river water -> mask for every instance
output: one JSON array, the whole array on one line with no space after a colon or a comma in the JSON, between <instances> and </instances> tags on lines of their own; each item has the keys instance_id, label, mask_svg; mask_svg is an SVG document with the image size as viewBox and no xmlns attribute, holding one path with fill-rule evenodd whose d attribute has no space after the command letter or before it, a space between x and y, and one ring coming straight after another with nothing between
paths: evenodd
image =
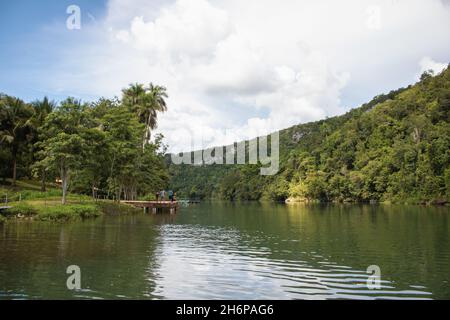
<instances>
[{"instance_id":1,"label":"river water","mask_svg":"<svg viewBox=\"0 0 450 320\"><path fill-rule=\"evenodd\" d=\"M214 202L182 208L178 215L160 215L106 216L95 220L66 224L27 222L10 223L0 227L0 299L335 299L450 299L450 207L438 207L367 205L316 205L238 204ZM66 268L72 265L79 266L81 271L81 290L68 291ZM368 266L379 266L380 275L369 279Z\"/></svg>"}]
</instances>

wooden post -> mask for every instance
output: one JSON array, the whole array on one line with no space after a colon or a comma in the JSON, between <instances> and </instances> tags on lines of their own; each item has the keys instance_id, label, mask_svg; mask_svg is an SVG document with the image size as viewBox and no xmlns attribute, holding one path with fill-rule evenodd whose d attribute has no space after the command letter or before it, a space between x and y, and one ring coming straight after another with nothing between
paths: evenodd
<instances>
[{"instance_id":1,"label":"wooden post","mask_svg":"<svg viewBox=\"0 0 450 320\"><path fill-rule=\"evenodd\" d=\"M156 215L157 213L157 209L155 206L153 209L152 207L153 214Z\"/></svg>"}]
</instances>

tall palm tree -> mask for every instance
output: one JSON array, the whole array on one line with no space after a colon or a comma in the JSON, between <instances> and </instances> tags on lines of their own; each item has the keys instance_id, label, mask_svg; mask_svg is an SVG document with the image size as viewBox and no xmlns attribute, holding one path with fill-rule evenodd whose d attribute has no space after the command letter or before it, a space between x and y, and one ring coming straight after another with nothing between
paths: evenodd
<instances>
[{"instance_id":1,"label":"tall palm tree","mask_svg":"<svg viewBox=\"0 0 450 320\"><path fill-rule=\"evenodd\" d=\"M151 138L151 131L157 127L157 122L158 112L163 112L167 111L167 105L165 99L168 98L167 91L165 87L155 85L152 83L146 88L141 84L136 84L129 85L129 88L123 90L122 102L134 112L136 113L140 120L140 122L145 124L145 129L143 137L143 150L149 142Z\"/></svg>"},{"instance_id":2,"label":"tall palm tree","mask_svg":"<svg viewBox=\"0 0 450 320\"><path fill-rule=\"evenodd\" d=\"M2 117L1 116L0 135L0 144L7 144L10 146L11 150L13 173L12 172L13 187L16 183L17 175L17 156L23 143L31 139L32 135L32 118L34 114L34 111L32 107L21 100L17 98L9 96L0 96L0 106Z\"/></svg>"},{"instance_id":3,"label":"tall palm tree","mask_svg":"<svg viewBox=\"0 0 450 320\"><path fill-rule=\"evenodd\" d=\"M157 122L158 112L167 112L167 105L165 99L169 98L168 97L167 90L165 87L155 85L151 82L148 88L145 99L144 107L141 108L139 116L146 125L143 142L143 149L148 144L151 138L151 131L157 128Z\"/></svg>"}]
</instances>

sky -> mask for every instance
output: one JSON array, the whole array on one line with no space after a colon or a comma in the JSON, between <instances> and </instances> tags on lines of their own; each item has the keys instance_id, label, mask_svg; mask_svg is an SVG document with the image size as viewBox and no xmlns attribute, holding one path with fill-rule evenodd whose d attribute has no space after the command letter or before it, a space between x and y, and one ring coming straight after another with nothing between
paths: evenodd
<instances>
[{"instance_id":1,"label":"sky","mask_svg":"<svg viewBox=\"0 0 450 320\"><path fill-rule=\"evenodd\" d=\"M438 73L450 63L450 0L245 0L51 0L45 1L18 0L0 2L0 92L20 97L27 101L49 97L59 102L70 95L88 102L103 97L120 96L121 90L131 83L155 83L168 88L168 112L160 116L158 132L163 134L170 151L184 151L226 144L262 135L297 124L318 120L341 114L368 101L376 95L415 83L422 72L431 69ZM80 9L79 28L69 27L78 21L69 7L74 5Z\"/></svg>"}]
</instances>

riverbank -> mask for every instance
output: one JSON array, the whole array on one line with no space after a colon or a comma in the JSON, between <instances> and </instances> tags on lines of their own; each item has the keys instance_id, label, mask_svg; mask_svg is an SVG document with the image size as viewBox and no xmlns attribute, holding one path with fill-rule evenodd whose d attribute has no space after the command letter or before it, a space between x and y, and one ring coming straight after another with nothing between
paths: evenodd
<instances>
[{"instance_id":1,"label":"riverbank","mask_svg":"<svg viewBox=\"0 0 450 320\"><path fill-rule=\"evenodd\" d=\"M298 198L291 197L285 200L285 204L308 203L337 203L360 204L386 204L409 205L414 205L437 206L449 206L450 202L446 199L437 199L427 200L414 198L398 199L381 200L361 201L356 200L352 199L346 199L338 201L334 200L335 201L325 201L316 199Z\"/></svg>"},{"instance_id":2,"label":"riverbank","mask_svg":"<svg viewBox=\"0 0 450 320\"><path fill-rule=\"evenodd\" d=\"M106 214L127 214L141 212L132 207L109 200L95 200L90 197L85 195L73 194L69 195L66 206L61 204L61 190L50 185L46 192L40 192L34 182L18 182L18 186L13 188L9 186L0 186L0 193L2 196L2 203L11 208L0 211L0 225L9 221L26 220L56 222L69 222L96 218Z\"/></svg>"},{"instance_id":3,"label":"riverbank","mask_svg":"<svg viewBox=\"0 0 450 320\"><path fill-rule=\"evenodd\" d=\"M112 215L117 214L127 214L141 212L132 207L108 200L94 201L95 200L71 201L65 205L58 203L58 200L34 200L32 201L23 201L19 203L10 203L11 208L0 213L0 224L15 220L47 221L48 222L69 222L97 218L106 214Z\"/></svg>"}]
</instances>

